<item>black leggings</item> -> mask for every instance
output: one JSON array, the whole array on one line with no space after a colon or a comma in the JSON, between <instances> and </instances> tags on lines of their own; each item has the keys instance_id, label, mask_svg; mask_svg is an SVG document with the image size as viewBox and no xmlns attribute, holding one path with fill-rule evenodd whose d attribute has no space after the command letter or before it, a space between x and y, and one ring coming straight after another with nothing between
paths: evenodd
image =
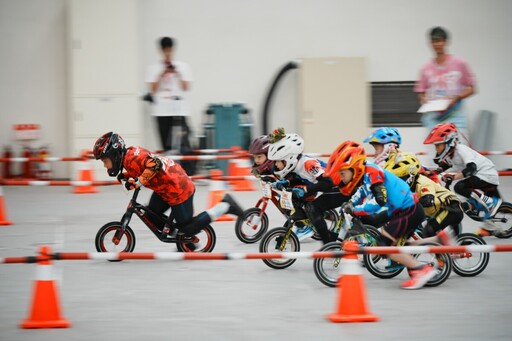
<instances>
[{"instance_id":1,"label":"black leggings","mask_svg":"<svg viewBox=\"0 0 512 341\"><path fill-rule=\"evenodd\" d=\"M434 217L428 219L427 225L424 230L424 237L429 237L434 235L449 225L453 230L456 236L460 235L459 224L464 219L464 214L459 201L453 200L442 210Z\"/></svg>"},{"instance_id":2,"label":"black leggings","mask_svg":"<svg viewBox=\"0 0 512 341\"><path fill-rule=\"evenodd\" d=\"M498 190L496 185L491 184L475 176L471 176L467 178L456 183L454 187L454 191L459 194L467 198L471 198L471 192L476 189L482 190L485 195L492 197L500 197Z\"/></svg>"},{"instance_id":3,"label":"black leggings","mask_svg":"<svg viewBox=\"0 0 512 341\"><path fill-rule=\"evenodd\" d=\"M147 206L149 209L158 215L162 215L171 207L171 213L176 223L179 230L184 232L185 236L192 236L200 232L202 228L211 223L211 218L205 211L193 218L193 203L194 193L184 202L180 204L172 206L165 201L157 194L154 191Z\"/></svg>"},{"instance_id":4,"label":"black leggings","mask_svg":"<svg viewBox=\"0 0 512 341\"><path fill-rule=\"evenodd\" d=\"M334 188L325 192L313 201L306 203L304 208L307 216L315 227L319 235L324 243L328 243L334 239L327 227L327 225L323 217L323 213L327 210L339 207L345 202L349 201L349 197L341 194L338 188Z\"/></svg>"},{"instance_id":5,"label":"black leggings","mask_svg":"<svg viewBox=\"0 0 512 341\"><path fill-rule=\"evenodd\" d=\"M172 150L177 150L180 155L193 155L191 142L190 141L190 129L187 123L187 117L183 116L156 116L157 120L160 139L162 147L165 151ZM188 175L194 175L196 171L197 161L191 160L184 160L179 162ZM173 127L180 127L175 132L180 133L181 138L173 136Z\"/></svg>"}]
</instances>

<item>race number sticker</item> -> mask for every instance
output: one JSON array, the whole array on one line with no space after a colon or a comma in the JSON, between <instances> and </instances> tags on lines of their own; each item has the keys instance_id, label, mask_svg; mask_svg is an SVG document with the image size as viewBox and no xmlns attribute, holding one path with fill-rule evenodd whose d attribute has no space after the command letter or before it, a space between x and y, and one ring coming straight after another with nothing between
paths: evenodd
<instances>
[{"instance_id":1,"label":"race number sticker","mask_svg":"<svg viewBox=\"0 0 512 341\"><path fill-rule=\"evenodd\" d=\"M293 208L292 196L292 192L283 190L281 193L280 202L281 207L288 210L292 210Z\"/></svg>"},{"instance_id":2,"label":"race number sticker","mask_svg":"<svg viewBox=\"0 0 512 341\"><path fill-rule=\"evenodd\" d=\"M271 186L269 183L262 181L261 180L261 185L263 196L270 199L271 197L272 199L272 191Z\"/></svg>"}]
</instances>

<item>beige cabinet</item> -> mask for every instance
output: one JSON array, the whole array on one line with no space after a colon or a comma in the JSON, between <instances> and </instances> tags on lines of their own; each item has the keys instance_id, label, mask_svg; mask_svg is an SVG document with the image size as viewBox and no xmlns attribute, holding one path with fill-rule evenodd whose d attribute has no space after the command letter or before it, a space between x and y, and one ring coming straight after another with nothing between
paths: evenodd
<instances>
[{"instance_id":1,"label":"beige cabinet","mask_svg":"<svg viewBox=\"0 0 512 341\"><path fill-rule=\"evenodd\" d=\"M304 58L299 69L299 107L297 121L297 131L305 140L305 148L306 152L330 153L341 142L348 139L361 142L366 136L371 126L371 120L370 89L367 81L366 64L364 58L334 57L336 58Z\"/></svg>"},{"instance_id":2,"label":"beige cabinet","mask_svg":"<svg viewBox=\"0 0 512 341\"><path fill-rule=\"evenodd\" d=\"M140 87L138 76L137 5L137 0L71 0L67 2L69 75L70 96L69 103L71 152L77 155L84 149L91 150L96 139L102 134L109 131L115 131L122 135L130 145L139 144L143 133L142 103L138 91ZM100 162L94 162L94 167L99 179L104 179L106 175ZM71 170L73 178L77 173L77 164Z\"/></svg>"}]
</instances>

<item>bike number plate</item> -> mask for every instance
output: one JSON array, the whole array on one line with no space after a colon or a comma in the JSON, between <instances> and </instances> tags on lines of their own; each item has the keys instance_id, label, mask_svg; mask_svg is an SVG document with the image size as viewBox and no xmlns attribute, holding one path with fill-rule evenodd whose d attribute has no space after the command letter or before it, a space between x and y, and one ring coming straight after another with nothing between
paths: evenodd
<instances>
[{"instance_id":1,"label":"bike number plate","mask_svg":"<svg viewBox=\"0 0 512 341\"><path fill-rule=\"evenodd\" d=\"M263 196L270 199L271 197L272 199L272 192L271 185L269 183L265 182L261 182L261 185Z\"/></svg>"},{"instance_id":2,"label":"bike number plate","mask_svg":"<svg viewBox=\"0 0 512 341\"><path fill-rule=\"evenodd\" d=\"M292 210L293 208L292 196L292 192L283 190L281 193L280 199L280 203L281 207L288 210Z\"/></svg>"}]
</instances>

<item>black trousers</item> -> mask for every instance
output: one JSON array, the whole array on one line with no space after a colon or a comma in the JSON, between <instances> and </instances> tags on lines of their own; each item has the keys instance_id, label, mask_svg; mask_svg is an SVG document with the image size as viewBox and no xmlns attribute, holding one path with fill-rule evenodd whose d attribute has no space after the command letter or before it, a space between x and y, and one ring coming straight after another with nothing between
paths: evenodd
<instances>
[{"instance_id":1,"label":"black trousers","mask_svg":"<svg viewBox=\"0 0 512 341\"><path fill-rule=\"evenodd\" d=\"M190 130L185 116L157 116L157 121L161 144L163 149L167 151L170 150L177 150L179 155L193 155L190 140ZM196 161L181 161L180 163L189 176L195 174L196 170ZM177 133L181 136L174 136L172 135Z\"/></svg>"}]
</instances>

